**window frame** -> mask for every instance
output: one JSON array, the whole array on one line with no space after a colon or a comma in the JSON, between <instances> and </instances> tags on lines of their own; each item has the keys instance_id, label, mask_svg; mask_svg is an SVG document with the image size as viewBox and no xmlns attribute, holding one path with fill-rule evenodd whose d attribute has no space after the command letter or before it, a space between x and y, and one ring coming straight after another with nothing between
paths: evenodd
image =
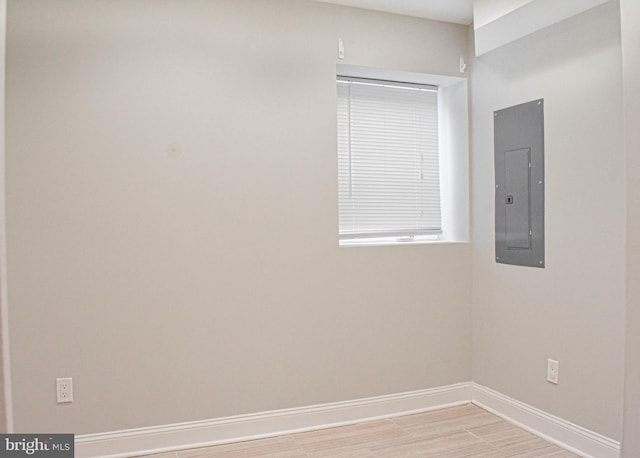
<instances>
[{"instance_id":1,"label":"window frame","mask_svg":"<svg viewBox=\"0 0 640 458\"><path fill-rule=\"evenodd\" d=\"M438 114L439 136L441 212L442 233L438 235L402 236L385 237L349 238L340 237L339 226L337 231L339 246L365 246L446 243L469 243L469 167L468 96L467 79L463 77L419 73L382 69L344 64L337 64L334 82L337 104L337 87L336 80L338 76L433 86L438 87ZM336 143L336 161L338 156ZM338 188L336 175L336 193Z\"/></svg>"},{"instance_id":2,"label":"window frame","mask_svg":"<svg viewBox=\"0 0 640 458\"><path fill-rule=\"evenodd\" d=\"M438 86L424 84L337 75L336 82L338 88L339 140L339 204L340 239L393 239L410 241L427 236L431 238L442 233L441 215L438 113ZM343 187L348 181L349 192L347 196ZM351 182L356 184L352 195Z\"/></svg>"}]
</instances>

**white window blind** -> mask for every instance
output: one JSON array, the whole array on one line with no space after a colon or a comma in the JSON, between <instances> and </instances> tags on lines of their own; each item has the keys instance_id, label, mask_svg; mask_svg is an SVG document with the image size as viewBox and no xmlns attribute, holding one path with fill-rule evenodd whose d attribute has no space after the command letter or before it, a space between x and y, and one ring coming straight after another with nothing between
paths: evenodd
<instances>
[{"instance_id":1,"label":"white window blind","mask_svg":"<svg viewBox=\"0 0 640 458\"><path fill-rule=\"evenodd\" d=\"M338 76L337 81L339 214L340 240L375 237L409 237L441 233L440 185L437 87L431 86Z\"/></svg>"}]
</instances>

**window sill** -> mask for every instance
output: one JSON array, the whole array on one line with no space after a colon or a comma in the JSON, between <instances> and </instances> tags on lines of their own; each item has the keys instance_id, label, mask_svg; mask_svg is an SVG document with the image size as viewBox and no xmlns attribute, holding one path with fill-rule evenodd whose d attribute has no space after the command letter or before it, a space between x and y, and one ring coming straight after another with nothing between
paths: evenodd
<instances>
[{"instance_id":1,"label":"window sill","mask_svg":"<svg viewBox=\"0 0 640 458\"><path fill-rule=\"evenodd\" d=\"M404 240L401 238L382 238L360 239L349 239L339 240L339 247L361 247L384 246L424 245L433 244L439 245L450 244L464 244L469 243L469 241L449 240L444 240L439 237L422 237L411 240Z\"/></svg>"}]
</instances>

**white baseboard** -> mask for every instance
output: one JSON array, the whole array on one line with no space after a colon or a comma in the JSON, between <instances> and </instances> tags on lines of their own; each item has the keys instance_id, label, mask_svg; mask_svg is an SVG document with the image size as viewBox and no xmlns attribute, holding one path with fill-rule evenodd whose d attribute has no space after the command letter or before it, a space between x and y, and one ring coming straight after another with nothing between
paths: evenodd
<instances>
[{"instance_id":1,"label":"white baseboard","mask_svg":"<svg viewBox=\"0 0 640 458\"><path fill-rule=\"evenodd\" d=\"M213 445L328 427L416 412L471 402L471 383L463 383L443 387L355 400L215 419L154 427L76 436L75 445L75 457L100 457L104 458L127 457L180 449Z\"/></svg>"},{"instance_id":2,"label":"white baseboard","mask_svg":"<svg viewBox=\"0 0 640 458\"><path fill-rule=\"evenodd\" d=\"M75 455L80 458L88 457L117 458L214 445L329 427L429 410L471 402L547 440L584 457L620 458L620 443L523 403L483 386L470 382L431 389L311 406L162 426L76 436Z\"/></svg>"},{"instance_id":3,"label":"white baseboard","mask_svg":"<svg viewBox=\"0 0 640 458\"><path fill-rule=\"evenodd\" d=\"M594 432L547 413L478 384L472 382L472 402L477 405L543 438L575 453L588 458L619 458L621 449L620 443Z\"/></svg>"}]
</instances>

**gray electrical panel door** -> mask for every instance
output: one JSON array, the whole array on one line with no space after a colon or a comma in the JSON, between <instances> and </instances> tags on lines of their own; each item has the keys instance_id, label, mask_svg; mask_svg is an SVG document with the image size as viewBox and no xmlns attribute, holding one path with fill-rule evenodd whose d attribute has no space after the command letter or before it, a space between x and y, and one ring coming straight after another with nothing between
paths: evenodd
<instances>
[{"instance_id":1,"label":"gray electrical panel door","mask_svg":"<svg viewBox=\"0 0 640 458\"><path fill-rule=\"evenodd\" d=\"M496 184L495 199L495 235L496 261L501 263L544 268L544 134L543 101L542 99L496 111L494 115L494 145Z\"/></svg>"}]
</instances>

